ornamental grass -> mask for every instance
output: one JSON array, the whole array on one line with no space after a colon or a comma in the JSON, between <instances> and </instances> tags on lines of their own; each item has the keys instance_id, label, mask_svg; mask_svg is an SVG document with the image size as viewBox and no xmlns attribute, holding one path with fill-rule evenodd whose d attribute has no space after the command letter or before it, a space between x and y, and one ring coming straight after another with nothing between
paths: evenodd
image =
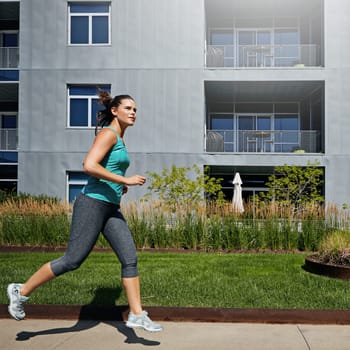
<instances>
[{"instance_id":1,"label":"ornamental grass","mask_svg":"<svg viewBox=\"0 0 350 350\"><path fill-rule=\"evenodd\" d=\"M268 250L291 251L317 251L322 241L333 231L339 229L343 230L349 228L349 216L348 209L340 209L333 205L327 206L315 203L297 209L288 203L270 202L247 202L243 213L234 212L231 203L202 202L184 205L180 203L169 206L165 203L155 200L147 201L131 201L123 203L122 210L132 232L137 248L142 249L146 248L215 251L264 251ZM36 197L27 195L9 197L0 202L0 244L4 246L13 245L36 246L65 246L69 235L71 215L71 205L56 199L43 196ZM109 247L102 234L97 243L97 247Z\"/></svg>"}]
</instances>

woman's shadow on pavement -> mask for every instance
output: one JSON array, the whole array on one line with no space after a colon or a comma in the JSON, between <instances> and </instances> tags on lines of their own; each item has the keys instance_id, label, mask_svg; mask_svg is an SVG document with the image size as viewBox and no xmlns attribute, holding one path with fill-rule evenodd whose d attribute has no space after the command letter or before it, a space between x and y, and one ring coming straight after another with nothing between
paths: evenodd
<instances>
[{"instance_id":1,"label":"woman's shadow on pavement","mask_svg":"<svg viewBox=\"0 0 350 350\"><path fill-rule=\"evenodd\" d=\"M121 333L126 336L125 343L133 344L138 343L147 346L155 346L160 345L160 342L138 337L133 329L126 327L123 321L123 314L128 311L128 306L115 306L115 301L120 295L123 290L119 287L117 290L114 288L101 288L97 289L94 297L90 304L81 306L78 322L70 327L47 329L34 332L24 331L17 333L16 338L17 341L24 341L36 336L84 331L94 327L101 323L104 323L116 328Z\"/></svg>"}]
</instances>

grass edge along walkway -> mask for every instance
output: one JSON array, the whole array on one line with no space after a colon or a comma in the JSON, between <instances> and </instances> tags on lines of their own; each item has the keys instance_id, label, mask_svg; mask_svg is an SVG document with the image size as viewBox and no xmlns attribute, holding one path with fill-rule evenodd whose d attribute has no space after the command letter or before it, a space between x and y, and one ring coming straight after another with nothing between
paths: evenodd
<instances>
[{"instance_id":1,"label":"grass edge along walkway","mask_svg":"<svg viewBox=\"0 0 350 350\"><path fill-rule=\"evenodd\" d=\"M291 324L312 324L322 325L327 324L350 325L350 310L287 310L253 309L215 308L192 308L170 307L162 307L148 306L147 310L155 321L178 322L195 322L250 323ZM50 319L73 320L89 320L112 321L126 321L128 312L128 306L89 305L26 305L27 319ZM0 304L0 319L5 319L10 317L7 311L7 305Z\"/></svg>"}]
</instances>

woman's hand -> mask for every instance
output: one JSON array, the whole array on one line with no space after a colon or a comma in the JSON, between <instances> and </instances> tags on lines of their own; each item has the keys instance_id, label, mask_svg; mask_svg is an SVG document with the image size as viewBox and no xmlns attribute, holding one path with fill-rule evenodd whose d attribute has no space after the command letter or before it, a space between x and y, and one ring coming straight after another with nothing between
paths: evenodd
<instances>
[{"instance_id":1,"label":"woman's hand","mask_svg":"<svg viewBox=\"0 0 350 350\"><path fill-rule=\"evenodd\" d=\"M125 194L128 192L128 186L124 185L123 188L122 194L124 195Z\"/></svg>"},{"instance_id":2,"label":"woman's hand","mask_svg":"<svg viewBox=\"0 0 350 350\"><path fill-rule=\"evenodd\" d=\"M146 178L140 175L133 175L135 176L127 177L125 180L125 184L128 186L133 186L138 185L142 186L146 181Z\"/></svg>"}]
</instances>

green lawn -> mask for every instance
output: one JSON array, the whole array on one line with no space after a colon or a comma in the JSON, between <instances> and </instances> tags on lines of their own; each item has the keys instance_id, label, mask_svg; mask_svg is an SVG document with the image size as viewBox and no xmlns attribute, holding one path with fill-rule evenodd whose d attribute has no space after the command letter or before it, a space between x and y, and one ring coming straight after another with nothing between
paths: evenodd
<instances>
[{"instance_id":1,"label":"green lawn","mask_svg":"<svg viewBox=\"0 0 350 350\"><path fill-rule=\"evenodd\" d=\"M192 253L183 254L173 253L139 253L139 266L143 304L145 306L220 307L247 308L310 309L349 309L350 303L349 282L310 274L302 269L304 262L305 254L246 254ZM93 252L80 269L62 276L36 290L31 296L30 304L117 304L126 305L126 299L120 284L120 268L119 263L113 253L99 253ZM7 304L6 285L11 282L23 282L42 264L60 256L60 253L1 253L0 258L0 279L1 283L0 304Z\"/></svg>"}]
</instances>

